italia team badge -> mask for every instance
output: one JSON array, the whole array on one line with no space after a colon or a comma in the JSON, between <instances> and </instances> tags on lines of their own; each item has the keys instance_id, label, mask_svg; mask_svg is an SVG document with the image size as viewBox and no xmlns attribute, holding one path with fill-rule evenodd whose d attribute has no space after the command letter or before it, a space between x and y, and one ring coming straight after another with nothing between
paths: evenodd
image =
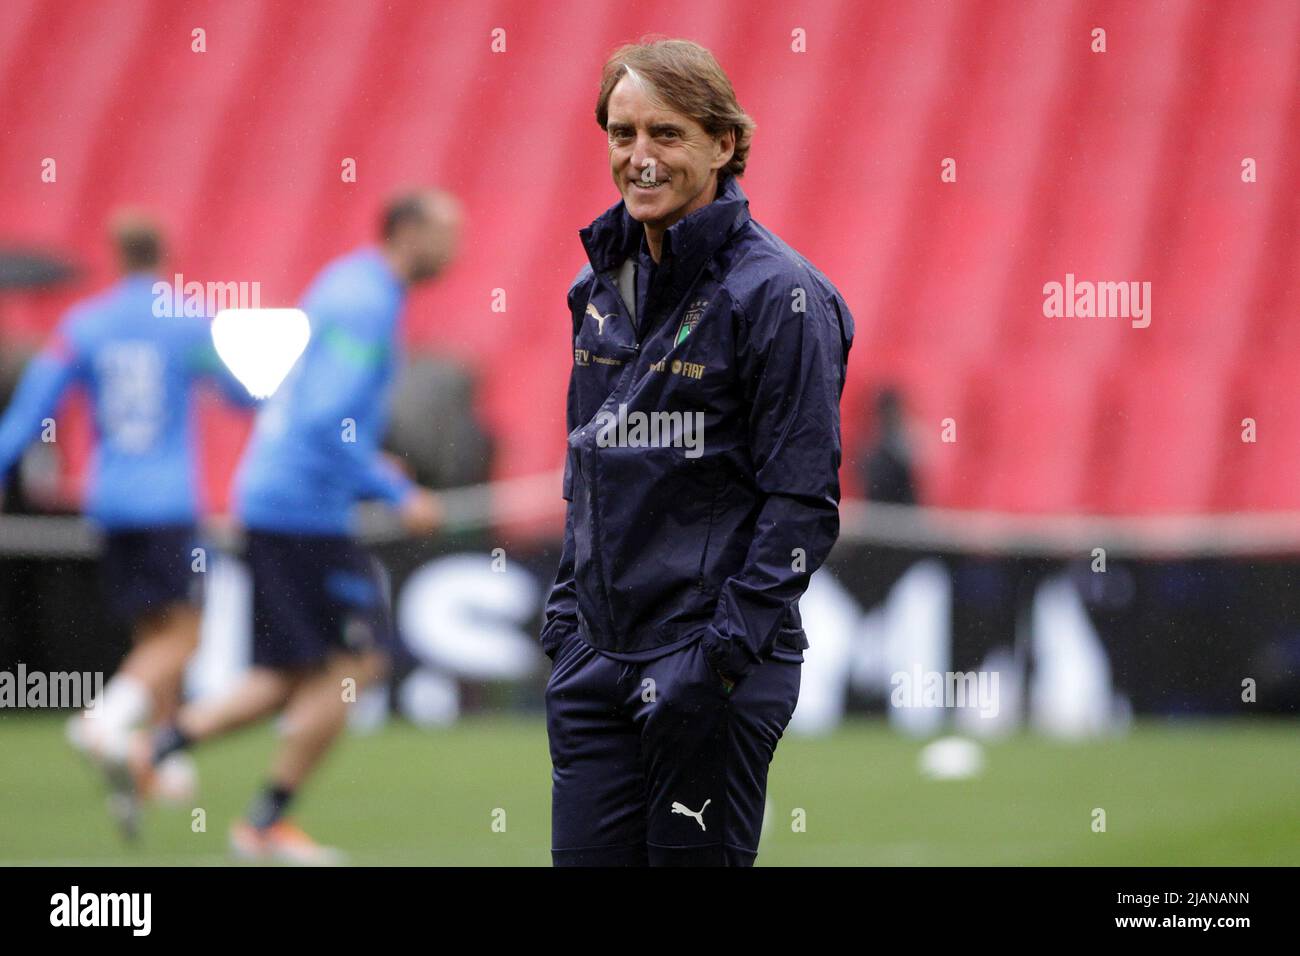
<instances>
[{"instance_id":1,"label":"italia team badge","mask_svg":"<svg viewBox=\"0 0 1300 956\"><path fill-rule=\"evenodd\" d=\"M701 318L708 304L708 300L697 300L689 306L684 316L674 341L674 346L681 344L692 332Z\"/></svg>"}]
</instances>

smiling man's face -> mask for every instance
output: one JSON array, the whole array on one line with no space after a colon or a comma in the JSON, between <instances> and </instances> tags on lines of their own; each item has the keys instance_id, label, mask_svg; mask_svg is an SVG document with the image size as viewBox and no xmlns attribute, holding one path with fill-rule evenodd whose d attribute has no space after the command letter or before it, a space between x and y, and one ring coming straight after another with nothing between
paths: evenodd
<instances>
[{"instance_id":1,"label":"smiling man's face","mask_svg":"<svg viewBox=\"0 0 1300 956\"><path fill-rule=\"evenodd\" d=\"M660 233L688 214L714 200L718 171L728 163L734 151L734 136L730 131L715 139L696 121L656 101L637 83L624 76L609 95L607 129L612 174L630 215L649 229Z\"/></svg>"}]
</instances>

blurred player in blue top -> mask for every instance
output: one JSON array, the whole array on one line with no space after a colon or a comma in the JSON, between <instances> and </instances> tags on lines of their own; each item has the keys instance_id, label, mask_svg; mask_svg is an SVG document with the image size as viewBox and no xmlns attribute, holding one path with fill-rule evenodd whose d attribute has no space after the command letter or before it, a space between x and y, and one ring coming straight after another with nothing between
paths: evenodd
<instances>
[{"instance_id":1,"label":"blurred player in blue top","mask_svg":"<svg viewBox=\"0 0 1300 956\"><path fill-rule=\"evenodd\" d=\"M461 216L455 199L439 192L401 194L387 204L381 222L382 245L356 251L332 262L315 279L300 302L312 328L305 352L261 412L236 480L237 515L247 532L247 558L253 581L253 666L241 685L224 699L183 708L174 726L159 732L148 757L155 765L189 744L223 734L280 711L285 715L282 741L266 785L246 819L231 828L231 847L239 857L307 863L335 863L338 852L319 845L284 817L288 803L343 729L347 715L346 688L360 689L384 674L393 633L385 578L375 559L351 537L355 503L378 498L397 509L409 533L426 535L441 523L440 499L408 478L378 450L387 426L389 390L399 359L398 326L407 287L433 278L454 258Z\"/></svg>"},{"instance_id":2,"label":"blurred player in blue top","mask_svg":"<svg viewBox=\"0 0 1300 956\"><path fill-rule=\"evenodd\" d=\"M197 483L192 412L194 385L205 380L216 382L233 402L250 406L253 400L215 355L208 318L172 314L172 288L155 278L163 256L160 229L141 213L125 211L115 215L110 230L123 277L109 289L72 307L42 351L30 362L0 424L0 478L12 468L32 440L57 440L55 413L66 391L75 384L87 389L93 411L96 446L84 510L106 532L101 564L109 610L133 626L133 648L95 705L95 720L76 718L68 725L71 742L112 769L122 767L131 727L148 719L171 720L176 710L184 666L198 642L203 559L196 547Z\"/></svg>"}]
</instances>

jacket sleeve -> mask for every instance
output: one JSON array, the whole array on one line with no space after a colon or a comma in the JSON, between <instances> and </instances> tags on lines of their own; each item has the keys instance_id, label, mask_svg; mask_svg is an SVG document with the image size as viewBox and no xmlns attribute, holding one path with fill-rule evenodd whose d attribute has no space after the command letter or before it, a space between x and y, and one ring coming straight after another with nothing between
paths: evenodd
<instances>
[{"instance_id":1,"label":"jacket sleeve","mask_svg":"<svg viewBox=\"0 0 1300 956\"><path fill-rule=\"evenodd\" d=\"M0 423L0 482L21 456L26 447L41 431L43 421L55 412L63 395L79 374L79 364L72 338L65 322L42 350L28 364Z\"/></svg>"},{"instance_id":2,"label":"jacket sleeve","mask_svg":"<svg viewBox=\"0 0 1300 956\"><path fill-rule=\"evenodd\" d=\"M572 510L572 462L566 446L566 452L562 495L566 502L563 546L555 580L548 597L540 639L543 651L552 658L565 639L578 630ZM582 423L577 421L576 366L571 369L566 406L566 430L570 433ZM585 273L584 268L571 286L568 295L568 304L576 341L577 320L573 318L575 294Z\"/></svg>"},{"instance_id":3,"label":"jacket sleeve","mask_svg":"<svg viewBox=\"0 0 1300 956\"><path fill-rule=\"evenodd\" d=\"M840 402L853 323L842 300L833 291L816 300L811 289L806 290L806 312L796 311L801 282L783 279L769 283L752 315L741 315L737 343L737 363L749 404L749 446L758 487L765 498L742 570L723 582L714 616L701 641L707 656L719 672L735 680L745 676L770 652L790 608L804 592L812 574L824 561L839 533Z\"/></svg>"}]
</instances>

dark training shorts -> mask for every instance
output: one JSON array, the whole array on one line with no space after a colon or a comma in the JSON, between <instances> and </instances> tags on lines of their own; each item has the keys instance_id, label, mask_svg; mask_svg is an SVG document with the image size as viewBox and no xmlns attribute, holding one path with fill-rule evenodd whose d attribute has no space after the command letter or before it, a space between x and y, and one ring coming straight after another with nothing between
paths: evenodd
<instances>
[{"instance_id":1,"label":"dark training shorts","mask_svg":"<svg viewBox=\"0 0 1300 956\"><path fill-rule=\"evenodd\" d=\"M201 604L205 573L195 570L194 548L199 547L194 527L182 525L106 532L100 564L101 582L107 607L113 616L127 623L134 623L148 614L164 611L175 604ZM206 568L206 555L200 567Z\"/></svg>"},{"instance_id":2,"label":"dark training shorts","mask_svg":"<svg viewBox=\"0 0 1300 956\"><path fill-rule=\"evenodd\" d=\"M555 866L752 865L756 856L764 810L768 768L778 742L790 720L798 698L801 664L768 658L728 694L697 641L650 662L626 663L603 655L574 634L559 647L546 692L547 722L553 768L552 855Z\"/></svg>"},{"instance_id":3,"label":"dark training shorts","mask_svg":"<svg viewBox=\"0 0 1300 956\"><path fill-rule=\"evenodd\" d=\"M247 536L246 558L252 578L254 627L252 661L255 666L279 669L313 667L324 663L336 651L359 653L372 649L392 652L395 638L390 609L387 577L377 559L349 537L298 535L250 531Z\"/></svg>"}]
</instances>

